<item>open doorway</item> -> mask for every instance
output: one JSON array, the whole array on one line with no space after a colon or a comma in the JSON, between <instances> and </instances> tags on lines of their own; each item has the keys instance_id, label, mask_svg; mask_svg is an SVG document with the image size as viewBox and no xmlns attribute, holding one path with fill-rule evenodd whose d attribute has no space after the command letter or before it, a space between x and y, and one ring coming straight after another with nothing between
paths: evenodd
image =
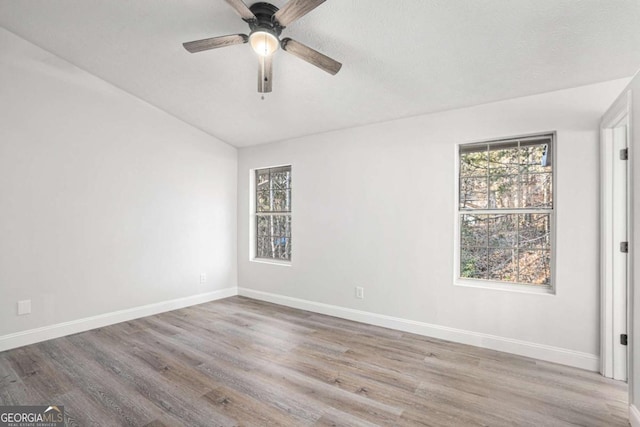
<instances>
[{"instance_id":1,"label":"open doorway","mask_svg":"<svg viewBox=\"0 0 640 427\"><path fill-rule=\"evenodd\" d=\"M630 203L628 135L629 106L628 102L623 102L607 116L603 119L601 127L601 306L601 372L603 376L627 382L628 372L628 348L627 344L629 277L629 209Z\"/></svg>"}]
</instances>

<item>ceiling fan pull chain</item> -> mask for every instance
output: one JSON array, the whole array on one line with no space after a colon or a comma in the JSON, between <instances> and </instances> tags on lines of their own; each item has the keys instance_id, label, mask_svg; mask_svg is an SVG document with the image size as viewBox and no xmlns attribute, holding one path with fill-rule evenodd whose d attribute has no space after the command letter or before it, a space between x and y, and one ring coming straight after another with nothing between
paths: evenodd
<instances>
[{"instance_id":1,"label":"ceiling fan pull chain","mask_svg":"<svg viewBox=\"0 0 640 427\"><path fill-rule=\"evenodd\" d=\"M261 75L265 77L263 78L262 78L260 83L261 87L260 91L262 94L260 99L264 101L265 97L264 99L265 84L267 80L266 74L265 71L265 63L266 57L262 56L260 59Z\"/></svg>"}]
</instances>

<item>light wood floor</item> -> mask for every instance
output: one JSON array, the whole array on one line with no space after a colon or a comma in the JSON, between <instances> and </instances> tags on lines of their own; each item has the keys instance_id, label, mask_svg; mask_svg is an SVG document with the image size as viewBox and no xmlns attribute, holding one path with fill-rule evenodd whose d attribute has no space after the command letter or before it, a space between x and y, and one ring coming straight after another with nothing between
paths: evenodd
<instances>
[{"instance_id":1,"label":"light wood floor","mask_svg":"<svg viewBox=\"0 0 640 427\"><path fill-rule=\"evenodd\" d=\"M626 384L603 378L597 374L530 359L371 326L238 297L233 297L0 353L0 404L63 404L72 425L192 426L307 425L323 426L418 425L441 426L627 426Z\"/></svg>"}]
</instances>

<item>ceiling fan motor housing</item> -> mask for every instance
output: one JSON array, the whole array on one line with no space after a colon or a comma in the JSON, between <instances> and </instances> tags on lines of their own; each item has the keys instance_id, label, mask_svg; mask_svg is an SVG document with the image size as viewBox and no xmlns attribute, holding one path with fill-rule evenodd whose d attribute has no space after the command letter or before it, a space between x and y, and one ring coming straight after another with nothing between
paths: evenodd
<instances>
[{"instance_id":1,"label":"ceiling fan motor housing","mask_svg":"<svg viewBox=\"0 0 640 427\"><path fill-rule=\"evenodd\" d=\"M275 6L269 3L263 2L259 2L250 6L250 10L256 17L256 19L247 21L250 27L252 33L258 31L263 31L271 34L278 38L284 28L273 18L274 15L279 9Z\"/></svg>"}]
</instances>

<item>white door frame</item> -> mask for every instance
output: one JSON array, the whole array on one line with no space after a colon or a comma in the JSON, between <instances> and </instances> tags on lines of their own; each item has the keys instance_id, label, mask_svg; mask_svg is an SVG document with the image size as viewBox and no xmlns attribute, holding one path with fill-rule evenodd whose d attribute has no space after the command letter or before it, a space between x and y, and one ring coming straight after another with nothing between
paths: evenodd
<instances>
[{"instance_id":1,"label":"white door frame","mask_svg":"<svg viewBox=\"0 0 640 427\"><path fill-rule=\"evenodd\" d=\"M620 324L615 315L625 309L626 325L625 331L630 334L629 315L628 316L631 297L630 288L632 277L632 248L631 239L632 233L631 196L632 192L631 163L631 155L627 161L626 175L627 181L626 197L627 201L626 223L627 241L629 241L629 252L626 256L626 270L627 283L626 298L622 298L623 304L615 309L616 304L620 305L621 297L614 292L613 279L614 258L618 250L616 245L620 242L614 241L613 221L612 212L614 200L614 195L611 186L614 179L614 162L619 160L613 148L615 129L626 125L626 135L627 147L630 147L630 125L631 91L625 96L620 97L618 102L612 106L602 120L600 128L601 135L600 154L600 247L601 319L600 352L601 374L606 377L626 380L630 376L625 366L622 374L619 366L620 354L619 337L614 331L614 325ZM626 362L629 366L629 347L622 350L626 352ZM617 359L616 366L614 369L614 363Z\"/></svg>"}]
</instances>

